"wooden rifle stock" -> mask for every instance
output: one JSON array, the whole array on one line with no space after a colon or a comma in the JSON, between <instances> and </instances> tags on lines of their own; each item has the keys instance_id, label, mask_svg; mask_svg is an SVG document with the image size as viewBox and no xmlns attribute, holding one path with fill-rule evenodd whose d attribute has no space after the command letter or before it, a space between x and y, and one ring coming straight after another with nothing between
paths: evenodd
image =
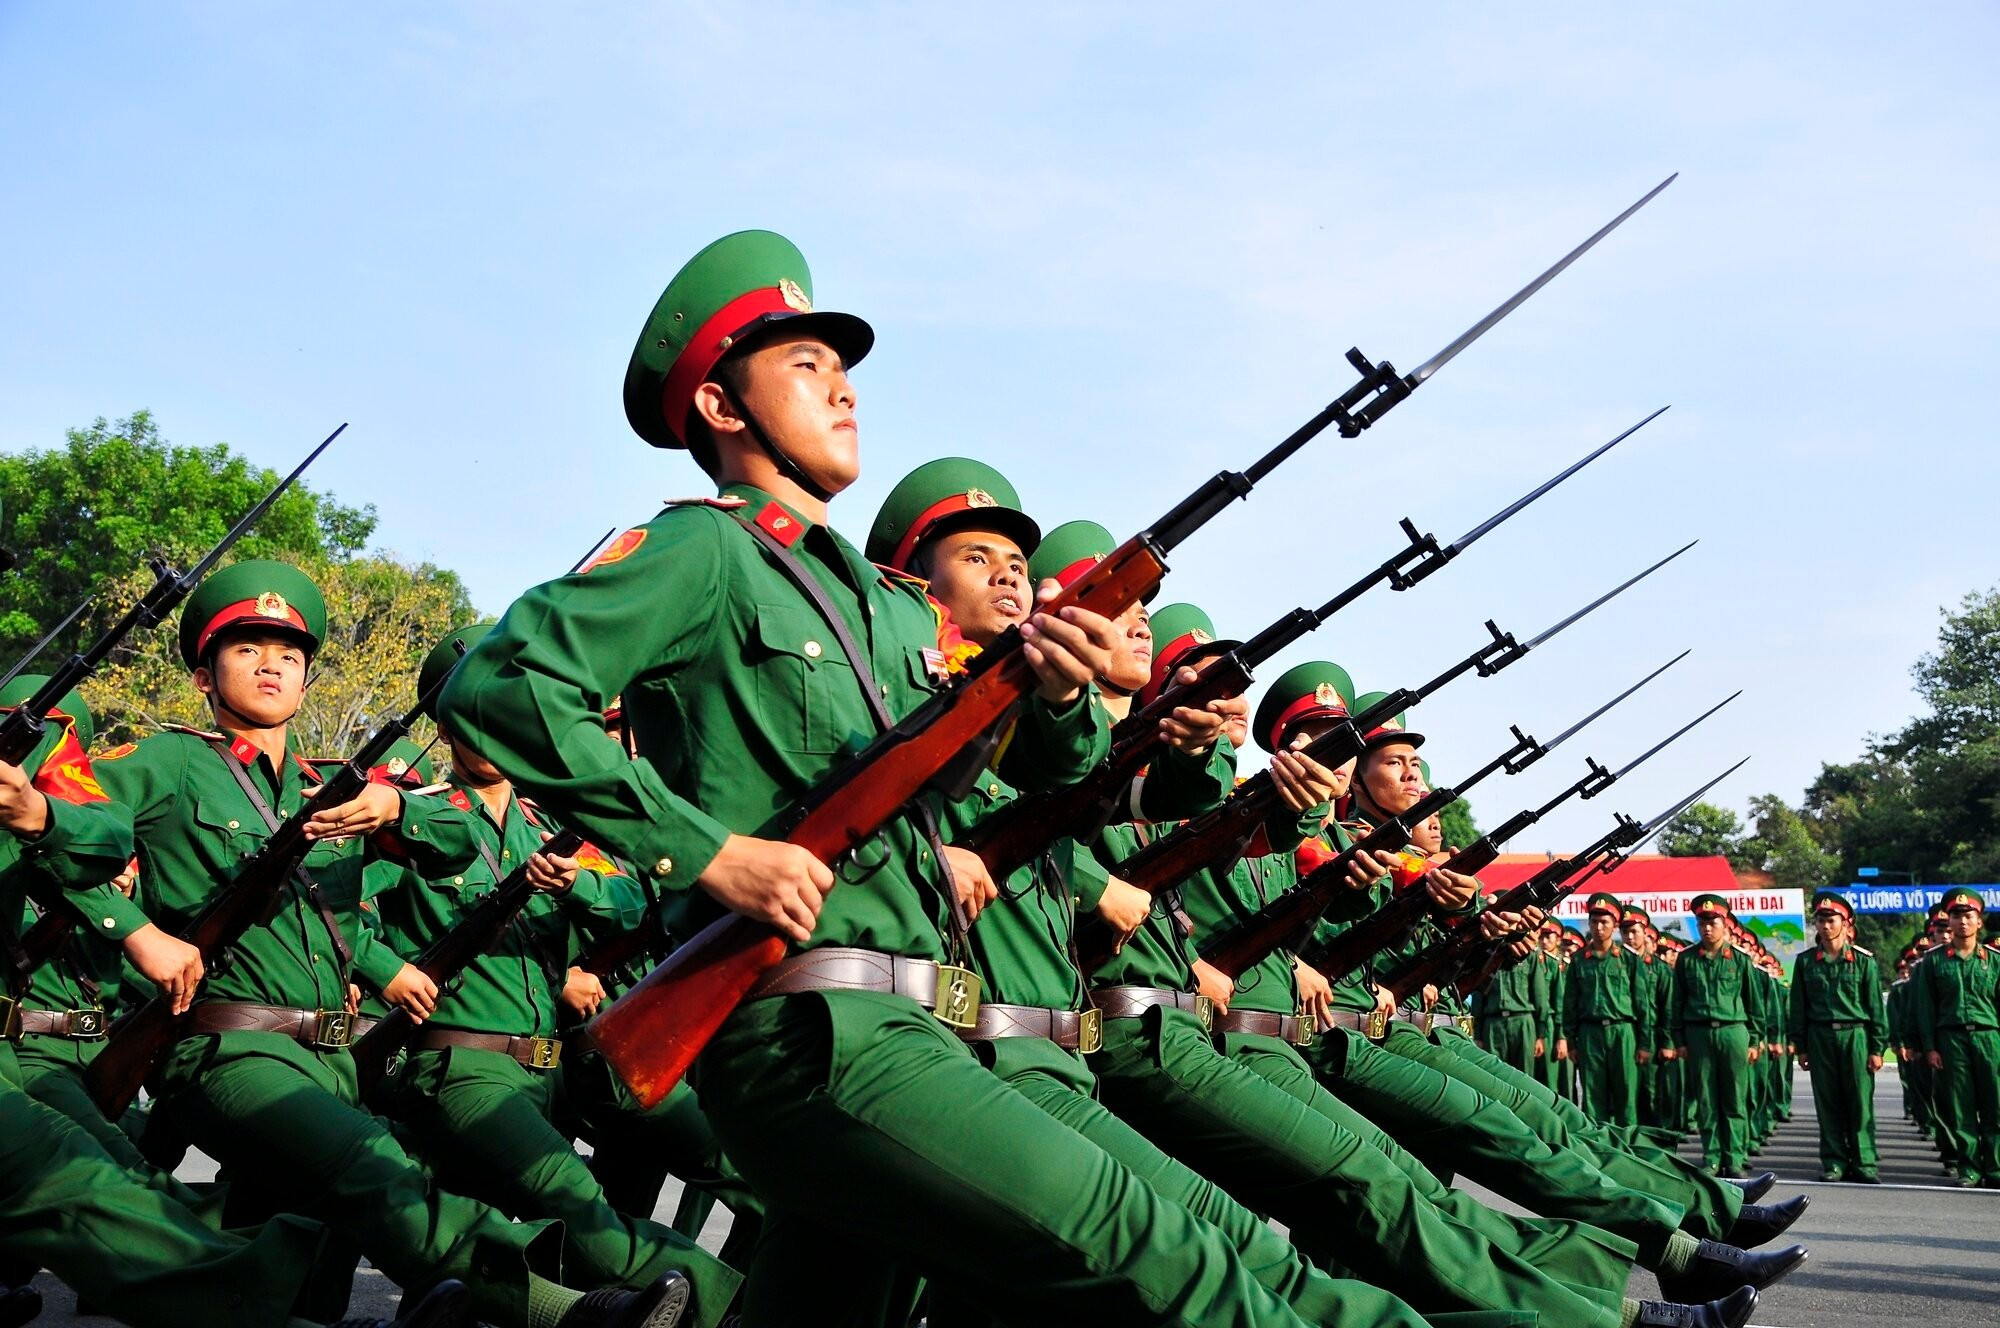
<instances>
[{"instance_id":1,"label":"wooden rifle stock","mask_svg":"<svg viewBox=\"0 0 2000 1328\"><path fill-rule=\"evenodd\" d=\"M932 699L862 751L785 819L780 837L830 864L866 841L1011 712L1035 685L1017 633L1011 632L978 656L966 678L955 689ZM787 956L787 941L766 925L732 914L715 921L680 947L590 1023L591 1039L644 1107L662 1100L754 984ZM1074 606L1113 618L1158 586L1166 567L1153 541L1142 535L1130 539L1063 591L1044 611Z\"/></svg>"},{"instance_id":2,"label":"wooden rifle stock","mask_svg":"<svg viewBox=\"0 0 2000 1328\"><path fill-rule=\"evenodd\" d=\"M527 862L523 862L449 929L430 943L410 963L442 989L455 980L474 960L497 947L536 889L527 879ZM363 1099L382 1077L394 1056L405 1047L416 1030L418 1022L403 1007L394 1007L350 1047ZM571 857L583 846L584 838L578 831L563 829L536 850L557 857Z\"/></svg>"}]
</instances>

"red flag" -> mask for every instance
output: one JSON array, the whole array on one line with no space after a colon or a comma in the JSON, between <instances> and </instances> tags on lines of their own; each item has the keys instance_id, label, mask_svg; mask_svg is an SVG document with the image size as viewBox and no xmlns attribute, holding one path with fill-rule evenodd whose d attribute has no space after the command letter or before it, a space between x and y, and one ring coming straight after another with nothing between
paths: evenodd
<instances>
[{"instance_id":1,"label":"red flag","mask_svg":"<svg viewBox=\"0 0 2000 1328\"><path fill-rule=\"evenodd\" d=\"M92 771L89 759L76 735L73 722L60 715L52 714L62 726L57 744L42 764L33 781L35 787L47 796L75 804L84 804L110 801Z\"/></svg>"}]
</instances>

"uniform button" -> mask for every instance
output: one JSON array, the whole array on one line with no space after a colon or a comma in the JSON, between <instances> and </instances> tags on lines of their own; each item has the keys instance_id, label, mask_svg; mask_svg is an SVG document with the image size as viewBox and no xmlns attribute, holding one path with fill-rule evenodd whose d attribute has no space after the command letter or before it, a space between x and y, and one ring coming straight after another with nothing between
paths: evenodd
<instances>
[{"instance_id":1,"label":"uniform button","mask_svg":"<svg viewBox=\"0 0 2000 1328\"><path fill-rule=\"evenodd\" d=\"M886 698L889 694L889 686L886 684L880 684L880 692Z\"/></svg>"},{"instance_id":2,"label":"uniform button","mask_svg":"<svg viewBox=\"0 0 2000 1328\"><path fill-rule=\"evenodd\" d=\"M511 859L511 851L503 850L502 857L504 859Z\"/></svg>"},{"instance_id":3,"label":"uniform button","mask_svg":"<svg viewBox=\"0 0 2000 1328\"><path fill-rule=\"evenodd\" d=\"M927 849L920 852L920 861L927 862L930 860L930 855Z\"/></svg>"},{"instance_id":4,"label":"uniform button","mask_svg":"<svg viewBox=\"0 0 2000 1328\"><path fill-rule=\"evenodd\" d=\"M234 830L240 828L240 824L238 820L230 819L227 824L229 829Z\"/></svg>"},{"instance_id":5,"label":"uniform button","mask_svg":"<svg viewBox=\"0 0 2000 1328\"><path fill-rule=\"evenodd\" d=\"M462 886L464 884L464 880L462 876L453 877L453 884Z\"/></svg>"},{"instance_id":6,"label":"uniform button","mask_svg":"<svg viewBox=\"0 0 2000 1328\"><path fill-rule=\"evenodd\" d=\"M663 857L654 864L653 873L656 877L664 878L670 874L673 869L673 864L670 857Z\"/></svg>"},{"instance_id":7,"label":"uniform button","mask_svg":"<svg viewBox=\"0 0 2000 1328\"><path fill-rule=\"evenodd\" d=\"M996 783L990 783L987 787L987 793L991 796L997 797L1000 792L1000 786Z\"/></svg>"},{"instance_id":8,"label":"uniform button","mask_svg":"<svg viewBox=\"0 0 2000 1328\"><path fill-rule=\"evenodd\" d=\"M107 929L115 929L115 919L108 916L102 919L102 925Z\"/></svg>"},{"instance_id":9,"label":"uniform button","mask_svg":"<svg viewBox=\"0 0 2000 1328\"><path fill-rule=\"evenodd\" d=\"M823 653L823 648L819 642L812 640L808 640L803 647L805 654L812 658L819 658Z\"/></svg>"}]
</instances>

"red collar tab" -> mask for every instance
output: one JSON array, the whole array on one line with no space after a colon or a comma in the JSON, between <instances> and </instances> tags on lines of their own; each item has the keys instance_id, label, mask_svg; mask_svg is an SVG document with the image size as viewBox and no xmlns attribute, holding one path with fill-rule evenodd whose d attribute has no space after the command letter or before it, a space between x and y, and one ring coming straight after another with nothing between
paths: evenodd
<instances>
[{"instance_id":1,"label":"red collar tab","mask_svg":"<svg viewBox=\"0 0 2000 1328\"><path fill-rule=\"evenodd\" d=\"M805 524L790 514L776 501L770 501L755 516L755 524L789 549L803 537L806 529Z\"/></svg>"},{"instance_id":2,"label":"red collar tab","mask_svg":"<svg viewBox=\"0 0 2000 1328\"><path fill-rule=\"evenodd\" d=\"M661 395L663 419L676 438L685 444L685 426L695 391L744 330L766 315L799 313L779 284L748 291L727 303L696 330L669 371Z\"/></svg>"},{"instance_id":3,"label":"red collar tab","mask_svg":"<svg viewBox=\"0 0 2000 1328\"><path fill-rule=\"evenodd\" d=\"M260 753L258 749L245 738L236 737L229 744L229 751L237 760L246 766L254 765Z\"/></svg>"},{"instance_id":4,"label":"red collar tab","mask_svg":"<svg viewBox=\"0 0 2000 1328\"><path fill-rule=\"evenodd\" d=\"M453 789L447 798L451 805L462 811L471 811L472 805L470 798L462 789Z\"/></svg>"}]
</instances>

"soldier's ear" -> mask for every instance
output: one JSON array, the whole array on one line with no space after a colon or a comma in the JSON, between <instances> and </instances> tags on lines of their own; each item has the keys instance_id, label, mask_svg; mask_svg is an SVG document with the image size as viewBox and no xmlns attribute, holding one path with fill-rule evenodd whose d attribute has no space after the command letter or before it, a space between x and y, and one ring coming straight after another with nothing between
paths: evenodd
<instances>
[{"instance_id":1,"label":"soldier's ear","mask_svg":"<svg viewBox=\"0 0 2000 1328\"><path fill-rule=\"evenodd\" d=\"M199 692L205 696L213 696L215 692L215 676L210 664L205 662L196 666L191 676L194 685Z\"/></svg>"}]
</instances>

